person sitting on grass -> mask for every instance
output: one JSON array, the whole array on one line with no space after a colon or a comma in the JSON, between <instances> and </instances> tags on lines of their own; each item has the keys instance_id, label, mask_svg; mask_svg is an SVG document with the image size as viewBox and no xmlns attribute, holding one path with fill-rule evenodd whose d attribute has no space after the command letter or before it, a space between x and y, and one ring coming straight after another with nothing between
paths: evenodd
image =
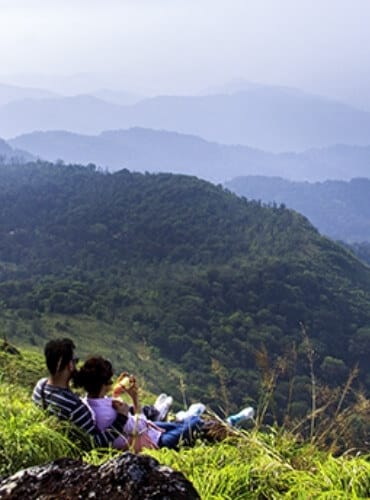
<instances>
[{"instance_id":1,"label":"person sitting on grass","mask_svg":"<svg viewBox=\"0 0 370 500\"><path fill-rule=\"evenodd\" d=\"M129 407L125 402L117 400L111 400L112 409L114 416L109 425L102 429L97 426L91 410L81 398L70 390L70 382L77 372L76 367L78 360L74 353L75 345L70 338L50 340L46 345L44 351L46 363L49 373L48 378L43 378L38 381L33 391L32 399L35 403L60 419L67 420L92 437L95 445L99 447L109 447L123 431L128 419Z\"/></svg>"},{"instance_id":2,"label":"person sitting on grass","mask_svg":"<svg viewBox=\"0 0 370 500\"><path fill-rule=\"evenodd\" d=\"M150 421L141 411L138 396L138 389L135 377L123 374L120 379L127 378L128 382L126 387L118 385L114 396L124 391L132 398L134 414L129 413L121 435L113 443L114 448L126 449L133 448L137 453L144 448L160 448L164 447L177 449L180 443L187 445L193 444L196 436L200 431L204 422L197 416L189 416L181 422ZM111 426L116 417L116 411L112 402L116 401L107 395L112 390L113 378L113 370L111 362L100 356L91 356L82 366L74 378L74 384L85 389L87 393L85 401L94 413L98 428L103 431Z\"/></svg>"}]
</instances>

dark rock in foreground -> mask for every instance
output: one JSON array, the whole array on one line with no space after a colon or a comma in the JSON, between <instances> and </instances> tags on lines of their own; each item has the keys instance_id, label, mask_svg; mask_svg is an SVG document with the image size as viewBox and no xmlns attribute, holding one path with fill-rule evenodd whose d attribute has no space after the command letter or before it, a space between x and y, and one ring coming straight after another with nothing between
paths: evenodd
<instances>
[{"instance_id":1,"label":"dark rock in foreground","mask_svg":"<svg viewBox=\"0 0 370 500\"><path fill-rule=\"evenodd\" d=\"M63 498L63 500L82 499L91 499L95 500L104 499L114 500L119 499L135 500L140 499L162 499L191 500L200 498L194 487L182 474L160 464L154 459L148 456L124 453L117 458L111 460L99 467L86 464L80 461L66 458L57 460L45 465L28 468L2 480L0 484L0 499L9 499L47 500Z\"/></svg>"}]
</instances>

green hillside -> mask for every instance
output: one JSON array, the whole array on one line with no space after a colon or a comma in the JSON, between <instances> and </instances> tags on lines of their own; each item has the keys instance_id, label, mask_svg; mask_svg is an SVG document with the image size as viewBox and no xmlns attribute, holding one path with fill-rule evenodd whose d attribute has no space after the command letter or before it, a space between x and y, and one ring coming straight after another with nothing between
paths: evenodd
<instances>
[{"instance_id":1,"label":"green hillside","mask_svg":"<svg viewBox=\"0 0 370 500\"><path fill-rule=\"evenodd\" d=\"M184 473L196 488L202 499L241 499L323 498L364 499L370 496L370 464L368 455L347 453L335 457L330 453L309 442L300 443L296 436L281 429L269 429L262 432L257 427L250 431L234 430L234 436L225 441L210 443L199 440L192 449L181 447L179 452L166 449L147 451L160 462ZM85 441L76 441L76 432L72 433L68 425L46 415L31 402L31 388L43 372L42 354L25 350L6 352L8 346L0 345L0 423L1 429L0 452L0 478L16 472L26 467L43 464L61 457L82 458L85 462L97 465L106 461L115 454L112 450L89 450Z\"/></svg>"},{"instance_id":2,"label":"green hillside","mask_svg":"<svg viewBox=\"0 0 370 500\"><path fill-rule=\"evenodd\" d=\"M1 330L9 339L38 348L52 335L75 337L82 355L99 350L111 358L118 369L126 367L144 377L149 389L172 391L179 405L185 396L188 400L201 399L216 409L231 410L247 403L257 404L266 387L267 373L279 374L271 410L281 419L289 406L292 418L300 418L311 407L310 362L303 325L312 344L315 373L322 383L332 386L344 383L352 367L359 364L358 381L365 390L369 390L368 356L370 352L370 271L350 253L319 234L304 217L282 207L269 208L240 198L218 186L190 177L165 174L133 174L125 170L112 174L96 171L93 165L86 167L38 163L0 167L0 270Z\"/></svg>"},{"instance_id":3,"label":"green hillside","mask_svg":"<svg viewBox=\"0 0 370 500\"><path fill-rule=\"evenodd\" d=\"M252 199L260 200L265 203L282 203L288 207L297 211L306 216L321 233L333 239L349 242L357 242L370 241L370 178L354 178L349 181L329 180L314 183L308 182L294 182L278 177L246 176L235 178L225 183L225 187L239 195ZM352 161L345 170L347 178L352 171L350 165L358 165L360 159L356 156L346 155L339 146L339 151L334 163L338 169L338 164L343 157ZM362 175L367 175L368 167L367 159L364 163L366 169ZM319 164L321 170L325 170L325 165ZM337 173L332 173L330 177L342 175ZM315 165L311 165L312 170Z\"/></svg>"}]
</instances>

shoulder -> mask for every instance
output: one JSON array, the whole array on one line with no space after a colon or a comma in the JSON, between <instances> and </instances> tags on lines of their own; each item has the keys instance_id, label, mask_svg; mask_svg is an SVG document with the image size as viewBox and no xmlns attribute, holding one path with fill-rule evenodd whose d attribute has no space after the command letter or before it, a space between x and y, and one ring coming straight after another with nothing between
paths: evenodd
<instances>
[{"instance_id":1,"label":"shoulder","mask_svg":"<svg viewBox=\"0 0 370 500\"><path fill-rule=\"evenodd\" d=\"M47 379L48 378L44 377L37 382L33 390L32 398L35 400L39 399L41 397L41 393L44 386L45 387L47 383Z\"/></svg>"},{"instance_id":2,"label":"shoulder","mask_svg":"<svg viewBox=\"0 0 370 500\"><path fill-rule=\"evenodd\" d=\"M84 403L86 401L89 406L94 407L112 407L112 398L108 397L105 397L101 398L85 398L83 399Z\"/></svg>"},{"instance_id":3,"label":"shoulder","mask_svg":"<svg viewBox=\"0 0 370 500\"><path fill-rule=\"evenodd\" d=\"M34 388L33 398L36 402L41 399L47 404L51 404L66 410L72 411L80 406L84 406L82 401L79 396L68 389L63 388L49 384L46 379L41 379L36 385L35 390Z\"/></svg>"},{"instance_id":4,"label":"shoulder","mask_svg":"<svg viewBox=\"0 0 370 500\"><path fill-rule=\"evenodd\" d=\"M45 377L40 379L39 379L34 388L34 391L37 390L41 389L43 385L45 385L47 382L47 378Z\"/></svg>"}]
</instances>

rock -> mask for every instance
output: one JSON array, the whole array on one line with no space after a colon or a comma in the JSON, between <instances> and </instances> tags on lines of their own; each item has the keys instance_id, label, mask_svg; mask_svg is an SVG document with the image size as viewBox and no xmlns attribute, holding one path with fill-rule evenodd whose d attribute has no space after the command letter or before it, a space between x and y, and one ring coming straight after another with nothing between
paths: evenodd
<instances>
[{"instance_id":1,"label":"rock","mask_svg":"<svg viewBox=\"0 0 370 500\"><path fill-rule=\"evenodd\" d=\"M164 499L184 500L201 499L192 484L185 478L183 474L161 465L154 458L144 455L136 455L126 452L116 458L108 461L99 467L86 464L79 460L63 458L42 466L30 467L0 481L0 499L50 500L55 499L71 500L84 499L103 500L107 499L111 500L122 499L127 500Z\"/></svg>"}]
</instances>

